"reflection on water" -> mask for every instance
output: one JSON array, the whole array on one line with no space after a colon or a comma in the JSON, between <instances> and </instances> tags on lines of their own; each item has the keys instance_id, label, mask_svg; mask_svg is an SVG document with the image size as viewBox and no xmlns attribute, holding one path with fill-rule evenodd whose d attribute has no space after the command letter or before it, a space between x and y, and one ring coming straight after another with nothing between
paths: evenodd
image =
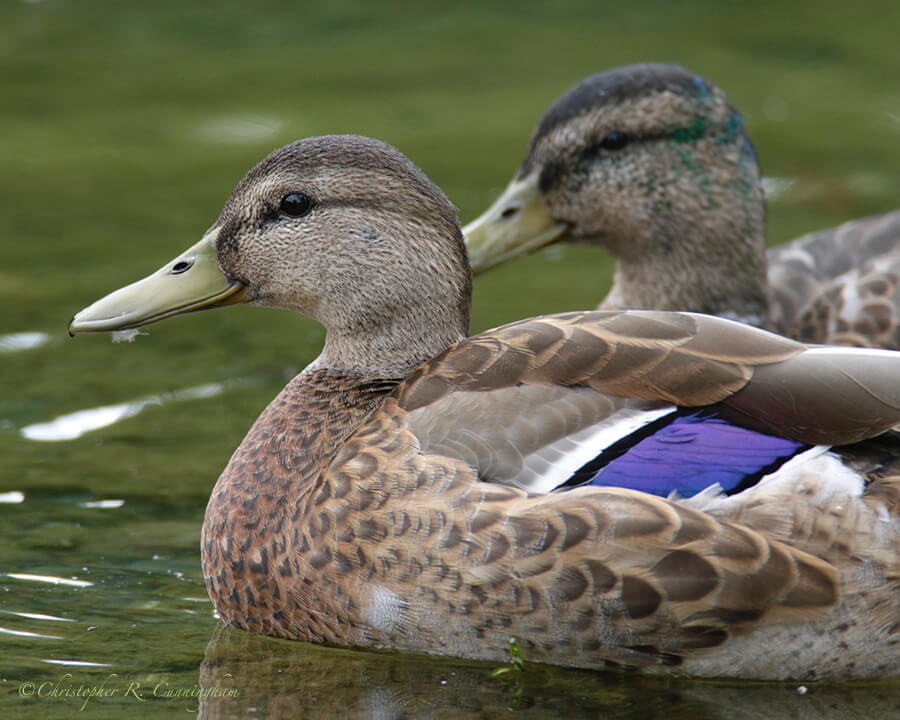
<instances>
[{"instance_id":1,"label":"reflection on water","mask_svg":"<svg viewBox=\"0 0 900 720\"><path fill-rule=\"evenodd\" d=\"M125 500L121 499L105 499L107 500L92 501L88 501L81 503L81 507L89 508L110 509L122 507L125 503Z\"/></svg>"},{"instance_id":2,"label":"reflection on water","mask_svg":"<svg viewBox=\"0 0 900 720\"><path fill-rule=\"evenodd\" d=\"M271 141L286 124L286 120L275 117L255 114L219 116L209 118L196 128L195 135L205 142L217 144L230 144L257 143L261 141Z\"/></svg>"},{"instance_id":3,"label":"reflection on water","mask_svg":"<svg viewBox=\"0 0 900 720\"><path fill-rule=\"evenodd\" d=\"M39 332L23 332L11 334L0 335L0 353L6 353L30 349L38 347L47 343L50 338L47 333Z\"/></svg>"},{"instance_id":4,"label":"reflection on water","mask_svg":"<svg viewBox=\"0 0 900 720\"><path fill-rule=\"evenodd\" d=\"M59 622L74 622L74 620L70 618L65 618L49 615L37 613L18 612L6 610L0 610L0 613L13 615L29 619L54 621Z\"/></svg>"},{"instance_id":5,"label":"reflection on water","mask_svg":"<svg viewBox=\"0 0 900 720\"><path fill-rule=\"evenodd\" d=\"M65 414L47 422L33 424L22 428L19 433L27 439L39 441L59 441L76 439L88 432L107 427L125 419L133 417L149 406L154 405L158 406L186 401L216 397L229 388L244 387L252 382L247 378L220 383L211 383L182 390L153 395L114 405L92 408ZM108 505L104 507L116 507Z\"/></svg>"},{"instance_id":6,"label":"reflection on water","mask_svg":"<svg viewBox=\"0 0 900 720\"><path fill-rule=\"evenodd\" d=\"M132 417L151 404L159 404L160 400L155 395L127 403L88 409L60 416L51 421L29 425L20 430L21 435L29 440L50 441L69 440L81 437L84 433L111 425L128 417Z\"/></svg>"},{"instance_id":7,"label":"reflection on water","mask_svg":"<svg viewBox=\"0 0 900 720\"><path fill-rule=\"evenodd\" d=\"M0 633L14 636L47 639L61 640L64 637L60 636L45 635L37 633L26 631L13 630L11 629L0 627Z\"/></svg>"},{"instance_id":8,"label":"reflection on water","mask_svg":"<svg viewBox=\"0 0 900 720\"><path fill-rule=\"evenodd\" d=\"M543 666L527 666L524 673L492 679L493 665L430 657L333 649L251 635L220 626L209 642L199 676L200 688L218 689L220 694L200 701L201 718L241 718L253 713L268 718L293 718L302 707L304 718L431 718L493 717L515 711L517 717L623 717L637 704L638 696L648 718L664 709L665 692L654 697L653 688L665 689L667 682L614 674L600 675ZM224 688L238 691L227 696L221 692Z\"/></svg>"},{"instance_id":9,"label":"reflection on water","mask_svg":"<svg viewBox=\"0 0 900 720\"><path fill-rule=\"evenodd\" d=\"M100 663L83 661L69 660L65 660L43 659L42 662L53 665L58 665L72 667L109 667L109 663Z\"/></svg>"},{"instance_id":10,"label":"reflection on water","mask_svg":"<svg viewBox=\"0 0 900 720\"><path fill-rule=\"evenodd\" d=\"M14 579L41 582L48 583L54 585L66 585L74 587L88 587L94 584L88 581L80 580L76 578L65 578L52 576L22 573L5 573L6 576Z\"/></svg>"},{"instance_id":11,"label":"reflection on water","mask_svg":"<svg viewBox=\"0 0 900 720\"><path fill-rule=\"evenodd\" d=\"M621 718L666 718L670 720L836 720L899 717L900 703L897 684L864 684L851 687L765 683L703 682L649 677L619 673L602 674L530 664L523 671L492 678L493 665L447 659L333 649L265 638L219 626L210 639L200 671L198 686L208 693L200 702L200 718L240 718L252 715L269 718L295 718L301 708L303 718L489 718L514 713L512 717Z\"/></svg>"},{"instance_id":12,"label":"reflection on water","mask_svg":"<svg viewBox=\"0 0 900 720\"><path fill-rule=\"evenodd\" d=\"M779 198L785 194L794 185L795 180L790 178L764 177L762 180L762 185L767 199L771 201Z\"/></svg>"}]
</instances>

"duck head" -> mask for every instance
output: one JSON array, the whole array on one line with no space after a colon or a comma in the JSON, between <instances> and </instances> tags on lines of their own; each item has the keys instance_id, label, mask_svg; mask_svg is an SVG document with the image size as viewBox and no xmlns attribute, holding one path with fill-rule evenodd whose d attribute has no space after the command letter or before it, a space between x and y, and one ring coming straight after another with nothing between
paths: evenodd
<instances>
[{"instance_id":1,"label":"duck head","mask_svg":"<svg viewBox=\"0 0 900 720\"><path fill-rule=\"evenodd\" d=\"M650 64L622 67L586 78L555 101L541 119L521 166L503 195L483 214L463 229L475 273L559 240L603 245L618 261L616 284L607 307L636 307L721 312L724 306L735 305L735 315L761 314L767 301L760 289L766 282L764 247L765 201L756 157L739 113L727 103L724 93L694 73L674 65Z\"/></svg>"},{"instance_id":2,"label":"duck head","mask_svg":"<svg viewBox=\"0 0 900 720\"><path fill-rule=\"evenodd\" d=\"M248 172L238 184L215 223L201 241L146 278L114 292L76 314L69 326L70 334L136 328L174 315L242 303L295 310L326 326L326 346L316 363L329 367L366 369L401 374L467 334L471 293L471 273L453 205L433 182L399 151L384 142L356 136L326 136L297 141L273 152Z\"/></svg>"}]
</instances>

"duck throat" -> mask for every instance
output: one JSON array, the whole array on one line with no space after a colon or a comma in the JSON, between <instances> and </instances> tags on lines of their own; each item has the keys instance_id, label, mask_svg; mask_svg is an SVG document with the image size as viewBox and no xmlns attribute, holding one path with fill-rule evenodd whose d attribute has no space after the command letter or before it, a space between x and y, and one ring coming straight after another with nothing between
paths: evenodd
<instances>
[{"instance_id":1,"label":"duck throat","mask_svg":"<svg viewBox=\"0 0 900 720\"><path fill-rule=\"evenodd\" d=\"M648 309L688 311L718 315L765 328L771 327L769 287L759 277L765 278L765 259L759 269L751 259L748 266L736 266L726 267L696 259L670 257L655 258L653 262L629 263L617 262L612 288L599 306L603 309Z\"/></svg>"},{"instance_id":2,"label":"duck throat","mask_svg":"<svg viewBox=\"0 0 900 720\"><path fill-rule=\"evenodd\" d=\"M296 631L280 624L299 579L294 561L298 544L314 533L307 528L317 525L313 510L317 495L326 490L324 472L341 447L397 384L398 380L309 368L295 377L260 415L222 473L209 499L202 533L201 552L205 581L211 598L222 620L251 631L282 636L296 636Z\"/></svg>"},{"instance_id":3,"label":"duck throat","mask_svg":"<svg viewBox=\"0 0 900 720\"><path fill-rule=\"evenodd\" d=\"M358 310L347 318L331 319L325 322L326 336L323 351L309 367L340 373L362 372L371 377L404 377L424 362L468 335L469 302L452 302L437 292L434 296L425 296L399 306L392 306L389 312L372 311L366 314Z\"/></svg>"},{"instance_id":4,"label":"duck throat","mask_svg":"<svg viewBox=\"0 0 900 720\"><path fill-rule=\"evenodd\" d=\"M768 282L762 212L755 217L731 218L709 212L705 217L695 214L689 224L681 223L676 216L665 218L667 222L649 223L626 239L604 243L617 259L613 285L600 307L606 309L650 309L700 312L727 317L762 327L771 327L771 293Z\"/></svg>"}]
</instances>

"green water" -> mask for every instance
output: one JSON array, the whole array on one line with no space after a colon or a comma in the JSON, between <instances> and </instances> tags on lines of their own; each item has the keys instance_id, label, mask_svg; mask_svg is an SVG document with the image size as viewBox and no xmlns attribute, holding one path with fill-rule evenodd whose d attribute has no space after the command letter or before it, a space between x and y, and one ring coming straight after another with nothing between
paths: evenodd
<instances>
[{"instance_id":1,"label":"green water","mask_svg":"<svg viewBox=\"0 0 900 720\"><path fill-rule=\"evenodd\" d=\"M794 181L769 203L772 242L900 205L900 44L900 6L894 1L852 4L816 1L785 4L530 2L285 3L4 0L0 10L0 354L0 716L74 717L84 705L77 688L106 688L83 708L95 717L200 713L209 717L490 717L496 714L638 718L890 717L900 715L898 686L809 687L678 682L530 667L525 674L493 680L485 665L318 648L217 630L199 568L199 536L205 503L213 482L251 422L287 379L317 354L323 332L311 322L289 314L242 307L167 321L133 344L113 345L106 336L67 340L64 327L73 313L101 295L158 267L201 236L244 171L272 148L305 135L354 131L383 138L403 149L449 193L465 222L482 209L514 172L542 110L565 89L591 71L640 60L678 61L721 85L744 114L767 175ZM532 314L594 306L608 287L610 267L596 251L566 248L522 259L477 280L473 331ZM82 410L143 400L140 412L71 440L30 440L22 431ZM171 694L218 686L227 693L207 700ZM39 333L30 349L13 349L16 333Z\"/></svg>"}]
</instances>

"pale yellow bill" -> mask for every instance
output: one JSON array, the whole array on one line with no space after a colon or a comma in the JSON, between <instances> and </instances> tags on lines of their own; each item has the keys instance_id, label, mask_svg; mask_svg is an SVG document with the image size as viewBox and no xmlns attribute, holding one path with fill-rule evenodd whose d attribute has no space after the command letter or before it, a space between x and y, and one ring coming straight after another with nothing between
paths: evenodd
<instances>
[{"instance_id":1,"label":"pale yellow bill","mask_svg":"<svg viewBox=\"0 0 900 720\"><path fill-rule=\"evenodd\" d=\"M218 265L215 243L219 230L216 228L207 233L202 240L149 276L109 294L76 314L69 325L69 334L125 330L139 327L173 316L248 301L244 285L225 276Z\"/></svg>"},{"instance_id":2,"label":"pale yellow bill","mask_svg":"<svg viewBox=\"0 0 900 720\"><path fill-rule=\"evenodd\" d=\"M463 228L468 253L473 272L477 274L519 255L533 252L557 240L569 226L552 218L538 189L538 173L535 172L523 179L514 179L502 194L486 212Z\"/></svg>"}]
</instances>

